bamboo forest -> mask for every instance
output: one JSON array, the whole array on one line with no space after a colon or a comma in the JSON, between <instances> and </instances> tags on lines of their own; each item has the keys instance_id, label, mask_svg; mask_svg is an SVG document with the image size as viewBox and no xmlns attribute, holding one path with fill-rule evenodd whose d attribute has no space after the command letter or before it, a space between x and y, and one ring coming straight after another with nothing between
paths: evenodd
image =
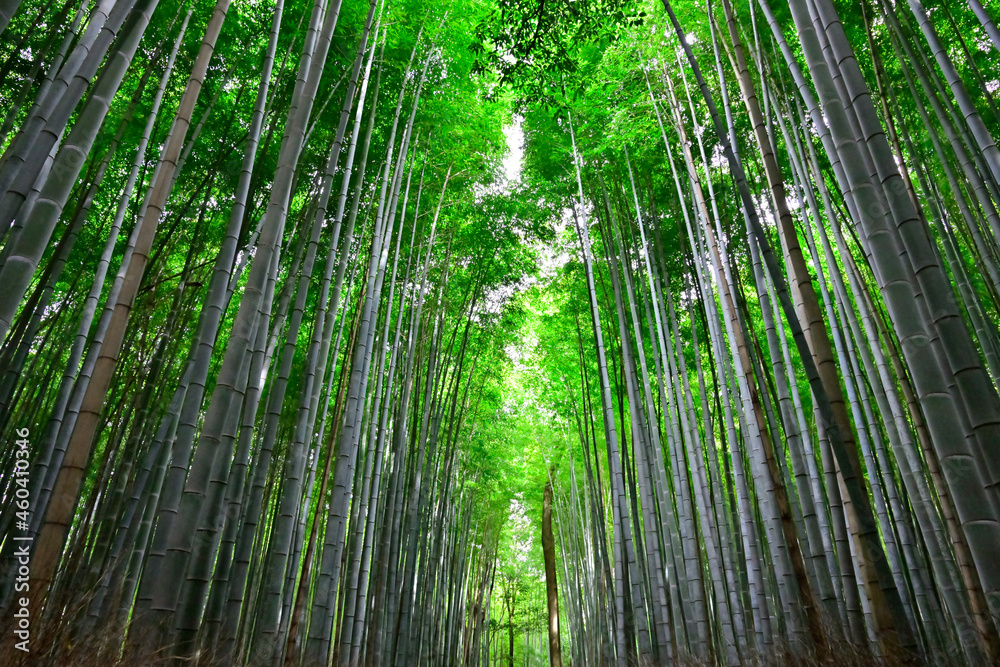
<instances>
[{"instance_id":1,"label":"bamboo forest","mask_svg":"<svg viewBox=\"0 0 1000 667\"><path fill-rule=\"evenodd\" d=\"M1000 665L1000 0L0 0L0 664L5 666L532 667Z\"/></svg>"}]
</instances>

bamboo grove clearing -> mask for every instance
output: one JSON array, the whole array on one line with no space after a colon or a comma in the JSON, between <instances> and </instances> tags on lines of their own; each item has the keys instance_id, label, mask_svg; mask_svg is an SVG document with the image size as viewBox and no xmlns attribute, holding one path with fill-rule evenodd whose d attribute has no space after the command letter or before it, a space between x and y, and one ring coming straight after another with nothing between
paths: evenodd
<instances>
[{"instance_id":1,"label":"bamboo grove clearing","mask_svg":"<svg viewBox=\"0 0 1000 667\"><path fill-rule=\"evenodd\" d=\"M984 665L1000 663L1000 118L1000 3L989 0L492 0L0 0L0 661L5 665L269 665L306 666L884 664Z\"/></svg>"}]
</instances>

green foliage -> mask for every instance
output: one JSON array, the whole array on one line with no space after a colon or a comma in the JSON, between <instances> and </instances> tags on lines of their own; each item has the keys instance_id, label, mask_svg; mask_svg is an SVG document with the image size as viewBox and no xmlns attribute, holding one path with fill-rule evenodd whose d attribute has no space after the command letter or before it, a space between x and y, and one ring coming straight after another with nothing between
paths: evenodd
<instances>
[{"instance_id":1,"label":"green foliage","mask_svg":"<svg viewBox=\"0 0 1000 667\"><path fill-rule=\"evenodd\" d=\"M575 81L580 73L580 50L597 48L615 42L626 27L641 25L644 14L636 11L634 0L601 0L593 2L530 0L503 0L475 29L476 41L471 48L476 56L475 72L489 72L496 76L498 87L511 86L516 91L520 110L531 104L558 106L566 97L567 81ZM573 83L569 83L570 91L574 96L579 92Z\"/></svg>"}]
</instances>

